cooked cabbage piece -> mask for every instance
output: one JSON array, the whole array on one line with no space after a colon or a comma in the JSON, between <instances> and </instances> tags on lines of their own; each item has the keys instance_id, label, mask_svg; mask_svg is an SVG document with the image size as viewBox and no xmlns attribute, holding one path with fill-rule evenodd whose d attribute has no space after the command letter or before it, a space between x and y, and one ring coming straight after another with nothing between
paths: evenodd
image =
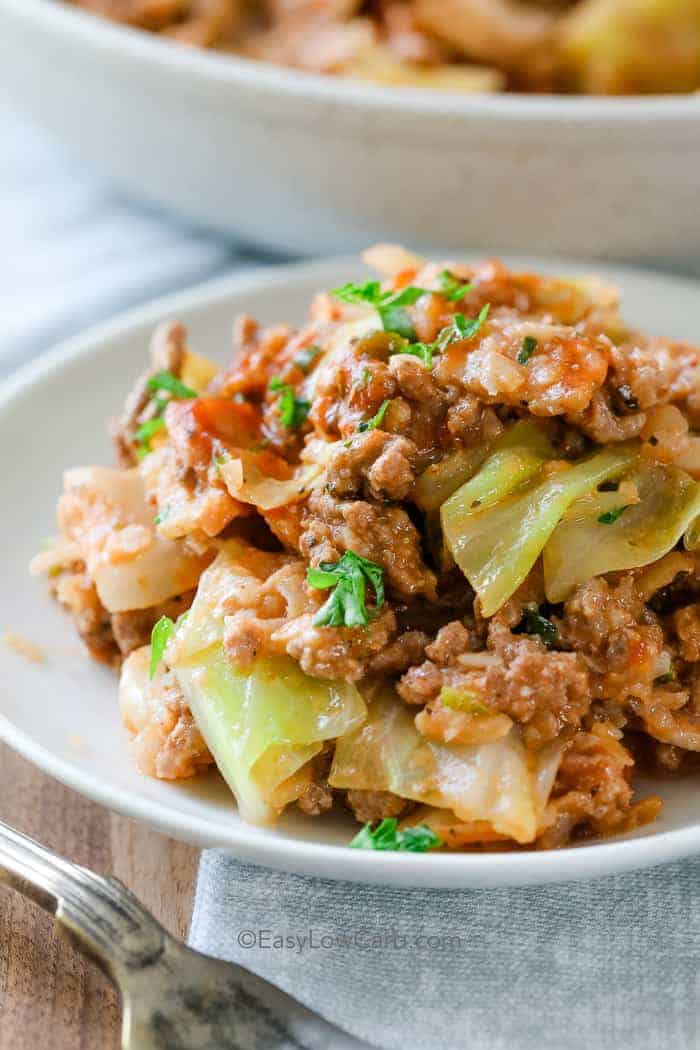
<instances>
[{"instance_id":1,"label":"cooked cabbage piece","mask_svg":"<svg viewBox=\"0 0 700 1050\"><path fill-rule=\"evenodd\" d=\"M486 457L488 451L485 446L469 449L459 449L450 453L443 459L427 468L417 480L414 491L414 500L421 509L429 513L438 510L446 500L478 470Z\"/></svg>"},{"instance_id":2,"label":"cooked cabbage piece","mask_svg":"<svg viewBox=\"0 0 700 1050\"><path fill-rule=\"evenodd\" d=\"M604 450L572 466L567 466L543 479L540 472L544 459L534 449L521 446L490 456L479 473L452 497L442 509L442 526L447 545L457 563L479 596L483 615L491 616L512 596L530 571L562 516L574 500L592 490L601 482L621 475L636 455L636 446L620 446ZM530 479L524 490L517 488Z\"/></svg>"},{"instance_id":3,"label":"cooked cabbage piece","mask_svg":"<svg viewBox=\"0 0 700 1050\"><path fill-rule=\"evenodd\" d=\"M639 502L625 506L623 497L614 492L594 493L575 502L555 530L545 548L543 559L546 597L553 602L560 602L567 598L577 586L595 576L609 572L635 568L655 562L671 550L700 512L700 485L683 471L671 466L641 464L631 472L628 479L637 491Z\"/></svg>"},{"instance_id":4,"label":"cooked cabbage piece","mask_svg":"<svg viewBox=\"0 0 700 1050\"><path fill-rule=\"evenodd\" d=\"M293 469L280 457L266 450L253 452L243 449L238 449L219 464L219 471L231 496L245 503L250 503L262 512L289 505L304 500L312 489L321 485L325 476L325 469L335 447L332 442L310 442L300 465Z\"/></svg>"},{"instance_id":5,"label":"cooked cabbage piece","mask_svg":"<svg viewBox=\"0 0 700 1050\"><path fill-rule=\"evenodd\" d=\"M343 735L361 725L367 709L354 684L310 678L290 656L269 654L257 658L252 666L239 671L225 654L222 642L227 596L248 573L239 561L256 557L241 543L228 544L203 576L193 605L171 642L165 658L175 674L197 724L221 772L234 793L243 819L256 824L271 822L304 785L298 775L304 765L320 751L324 741Z\"/></svg>"},{"instance_id":6,"label":"cooked cabbage piece","mask_svg":"<svg viewBox=\"0 0 700 1050\"><path fill-rule=\"evenodd\" d=\"M558 36L561 62L571 90L596 94L630 94L684 92L696 90L700 84L700 4L695 0L583 0L559 23Z\"/></svg>"},{"instance_id":7,"label":"cooked cabbage piece","mask_svg":"<svg viewBox=\"0 0 700 1050\"><path fill-rule=\"evenodd\" d=\"M467 449L456 449L439 462L429 467L417 480L414 492L414 500L423 511L430 512L437 510L481 468L489 455L503 450L516 448L521 446L534 457L540 456L540 461L553 455L551 445L542 430L535 424L528 422L518 422L490 446L484 445Z\"/></svg>"},{"instance_id":8,"label":"cooked cabbage piece","mask_svg":"<svg viewBox=\"0 0 700 1050\"><path fill-rule=\"evenodd\" d=\"M365 723L338 741L329 780L330 785L339 788L389 792L444 810L452 810L460 823L484 822L492 832L526 843L534 840L542 807L537 760L530 766L518 731L515 727L504 737L494 742L473 746L444 746L426 740L415 727L412 714L389 687L383 687L369 702L369 713ZM557 768L548 749L546 753L548 794Z\"/></svg>"},{"instance_id":9,"label":"cooked cabbage piece","mask_svg":"<svg viewBox=\"0 0 700 1050\"><path fill-rule=\"evenodd\" d=\"M443 527L446 521L451 531L458 530L465 518L498 502L537 474L545 461L553 457L554 451L546 436L535 424L527 422L517 424L497 442L476 475L462 486L442 507Z\"/></svg>"}]
</instances>

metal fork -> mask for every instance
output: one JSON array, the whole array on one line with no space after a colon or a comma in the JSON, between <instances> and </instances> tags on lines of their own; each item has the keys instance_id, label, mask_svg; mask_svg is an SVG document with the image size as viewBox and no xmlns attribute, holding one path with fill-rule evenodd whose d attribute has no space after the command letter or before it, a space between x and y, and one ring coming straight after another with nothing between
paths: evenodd
<instances>
[{"instance_id":1,"label":"metal fork","mask_svg":"<svg viewBox=\"0 0 700 1050\"><path fill-rule=\"evenodd\" d=\"M206 957L173 938L117 878L99 876L64 859L0 821L0 879L54 914L58 928L107 973L121 993L123 1007L122 1050L359 1050L366 1046L329 1024L282 991L238 965Z\"/></svg>"}]
</instances>

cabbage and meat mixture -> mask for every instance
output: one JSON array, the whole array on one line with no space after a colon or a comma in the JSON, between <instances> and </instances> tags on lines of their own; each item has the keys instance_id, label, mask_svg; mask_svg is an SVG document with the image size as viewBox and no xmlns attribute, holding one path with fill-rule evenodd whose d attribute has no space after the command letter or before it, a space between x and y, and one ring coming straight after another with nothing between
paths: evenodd
<instances>
[{"instance_id":1,"label":"cabbage and meat mixture","mask_svg":"<svg viewBox=\"0 0 700 1050\"><path fill-rule=\"evenodd\" d=\"M700 8L697 0L74 0L74 4L122 23L159 34L182 43L237 53L247 57L312 72L372 81L381 84L457 92L528 91L618 95L690 92L700 88Z\"/></svg>"},{"instance_id":2,"label":"cabbage and meat mixture","mask_svg":"<svg viewBox=\"0 0 700 1050\"><path fill-rule=\"evenodd\" d=\"M60 539L38 559L59 601L70 611L91 655L121 667L120 702L138 767L150 775L176 781L217 765L249 823L271 822L289 805L313 816L343 805L365 826L358 843L387 849L555 847L580 838L624 832L657 816L661 801L633 796L635 767L666 774L693 772L700 737L700 348L631 330L619 316L616 291L594 279L567 280L509 271L500 263L427 262L397 247L379 246L365 256L381 276L320 292L303 328L239 318L228 363L221 369L190 348L183 326L168 323L154 334L150 363L114 425L119 466L69 469L59 507Z\"/></svg>"}]
</instances>

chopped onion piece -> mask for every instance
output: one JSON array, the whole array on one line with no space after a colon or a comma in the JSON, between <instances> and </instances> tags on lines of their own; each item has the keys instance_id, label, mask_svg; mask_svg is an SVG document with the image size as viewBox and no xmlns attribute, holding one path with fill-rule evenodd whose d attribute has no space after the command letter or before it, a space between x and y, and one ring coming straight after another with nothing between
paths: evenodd
<instances>
[{"instance_id":1,"label":"chopped onion piece","mask_svg":"<svg viewBox=\"0 0 700 1050\"><path fill-rule=\"evenodd\" d=\"M155 530L155 511L147 501L144 481L138 469L125 470L91 467L66 471L65 490L59 506L59 515L64 534L75 543L96 586L101 603L110 613L149 608L193 588L210 559L210 555L194 555L181 542L162 539ZM134 533L133 525L140 527L140 536L146 538L136 549L130 550L126 542ZM120 547L120 535L124 536L124 544Z\"/></svg>"}]
</instances>

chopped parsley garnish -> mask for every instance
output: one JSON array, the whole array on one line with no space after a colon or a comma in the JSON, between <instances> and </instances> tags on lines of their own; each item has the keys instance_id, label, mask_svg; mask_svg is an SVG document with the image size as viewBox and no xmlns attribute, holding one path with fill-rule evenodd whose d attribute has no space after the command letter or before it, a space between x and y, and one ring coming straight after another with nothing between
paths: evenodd
<instances>
[{"instance_id":1,"label":"chopped parsley garnish","mask_svg":"<svg viewBox=\"0 0 700 1050\"><path fill-rule=\"evenodd\" d=\"M314 360L322 353L322 348L314 344L300 350L293 361L293 364L300 368L305 374L308 373Z\"/></svg>"},{"instance_id":2,"label":"chopped parsley garnish","mask_svg":"<svg viewBox=\"0 0 700 1050\"><path fill-rule=\"evenodd\" d=\"M184 399L198 398L197 392L183 383L170 371L161 371L150 377L147 384L150 390L155 391L163 390L168 392L177 398Z\"/></svg>"},{"instance_id":3,"label":"chopped parsley garnish","mask_svg":"<svg viewBox=\"0 0 700 1050\"><path fill-rule=\"evenodd\" d=\"M269 385L270 390L281 394L279 405L280 411L280 419L284 427L291 429L297 429L305 422L312 404L307 400L298 398L292 385L283 383L279 377L273 377Z\"/></svg>"},{"instance_id":4,"label":"chopped parsley garnish","mask_svg":"<svg viewBox=\"0 0 700 1050\"><path fill-rule=\"evenodd\" d=\"M628 505L614 508L599 515L598 519L598 523L606 525L612 524L618 520L628 507Z\"/></svg>"},{"instance_id":5,"label":"chopped parsley garnish","mask_svg":"<svg viewBox=\"0 0 700 1050\"><path fill-rule=\"evenodd\" d=\"M165 427L165 422L162 415L158 415L153 418L145 422L138 427L134 434L134 439L137 445L136 453L140 460L151 451L151 439L153 435Z\"/></svg>"},{"instance_id":6,"label":"chopped parsley garnish","mask_svg":"<svg viewBox=\"0 0 700 1050\"><path fill-rule=\"evenodd\" d=\"M478 317L474 319L467 319L461 314L455 314L453 323L443 328L434 342L426 344L419 342L410 343L393 350L392 353L410 354L419 358L428 370L432 369L434 355L442 353L450 343L459 340L473 337L486 319L491 305L487 304L482 309Z\"/></svg>"},{"instance_id":7,"label":"chopped parsley garnish","mask_svg":"<svg viewBox=\"0 0 700 1050\"><path fill-rule=\"evenodd\" d=\"M418 357L428 370L432 369L433 359L433 354L440 351L436 343L427 344L416 342L396 350L395 353L406 354Z\"/></svg>"},{"instance_id":8,"label":"chopped parsley garnish","mask_svg":"<svg viewBox=\"0 0 700 1050\"><path fill-rule=\"evenodd\" d=\"M315 626L344 626L348 627L367 626L371 617L366 606L366 586L369 581L374 590L377 609L384 605L383 571L382 567L348 549L337 563L321 563L318 568L310 567L307 571L307 582L315 589L334 588L328 599L318 611L313 622Z\"/></svg>"},{"instance_id":9,"label":"chopped parsley garnish","mask_svg":"<svg viewBox=\"0 0 700 1050\"><path fill-rule=\"evenodd\" d=\"M462 283L450 270L443 270L439 276L441 292L448 300L455 302L461 299L472 290L472 284L468 283Z\"/></svg>"},{"instance_id":10,"label":"chopped parsley garnish","mask_svg":"<svg viewBox=\"0 0 700 1050\"><path fill-rule=\"evenodd\" d=\"M411 286L395 291L382 291L380 281L368 281L363 284L351 282L333 290L332 294L346 303L371 305L377 310L384 330L397 333L409 340L415 339L415 331L405 307L413 305L427 290Z\"/></svg>"},{"instance_id":11,"label":"chopped parsley garnish","mask_svg":"<svg viewBox=\"0 0 700 1050\"><path fill-rule=\"evenodd\" d=\"M151 439L153 435L165 427L163 416L168 403L167 399L156 397L155 402L156 414L138 427L134 434L134 442L136 446L136 454L139 459L144 458L151 450ZM197 392L183 383L171 371L160 371L149 378L147 382L148 388L155 393L162 391L170 393L173 397L183 399L191 399L199 397Z\"/></svg>"},{"instance_id":12,"label":"chopped parsley garnish","mask_svg":"<svg viewBox=\"0 0 700 1050\"><path fill-rule=\"evenodd\" d=\"M371 419L361 421L358 425L358 429L360 432L364 432L380 428L392 399L387 399L382 402L382 404L377 412Z\"/></svg>"},{"instance_id":13,"label":"chopped parsley garnish","mask_svg":"<svg viewBox=\"0 0 700 1050\"><path fill-rule=\"evenodd\" d=\"M453 320L453 328L455 333L450 341L457 339L471 339L479 330L488 317L490 309L490 304L485 304L481 310L477 318L466 318L462 313L456 313Z\"/></svg>"},{"instance_id":14,"label":"chopped parsley garnish","mask_svg":"<svg viewBox=\"0 0 700 1050\"><path fill-rule=\"evenodd\" d=\"M522 343L521 348L517 356L517 362L521 365L525 365L536 351L537 347L537 340L531 336L525 336Z\"/></svg>"},{"instance_id":15,"label":"chopped parsley garnish","mask_svg":"<svg viewBox=\"0 0 700 1050\"><path fill-rule=\"evenodd\" d=\"M441 839L426 825L418 825L399 830L397 818L385 818L373 829L371 823L366 824L349 843L351 848L391 851L424 852L442 845Z\"/></svg>"},{"instance_id":16,"label":"chopped parsley garnish","mask_svg":"<svg viewBox=\"0 0 700 1050\"><path fill-rule=\"evenodd\" d=\"M529 607L524 610L523 617L519 625L515 628L514 633L518 634L539 635L544 644L548 646L557 642L559 637L557 628L553 622L541 614L536 607Z\"/></svg>"},{"instance_id":17,"label":"chopped parsley garnish","mask_svg":"<svg viewBox=\"0 0 700 1050\"><path fill-rule=\"evenodd\" d=\"M156 623L152 629L151 638L150 677L152 680L160 664L166 647L175 629L175 625L172 619L167 616L162 616Z\"/></svg>"}]
</instances>

